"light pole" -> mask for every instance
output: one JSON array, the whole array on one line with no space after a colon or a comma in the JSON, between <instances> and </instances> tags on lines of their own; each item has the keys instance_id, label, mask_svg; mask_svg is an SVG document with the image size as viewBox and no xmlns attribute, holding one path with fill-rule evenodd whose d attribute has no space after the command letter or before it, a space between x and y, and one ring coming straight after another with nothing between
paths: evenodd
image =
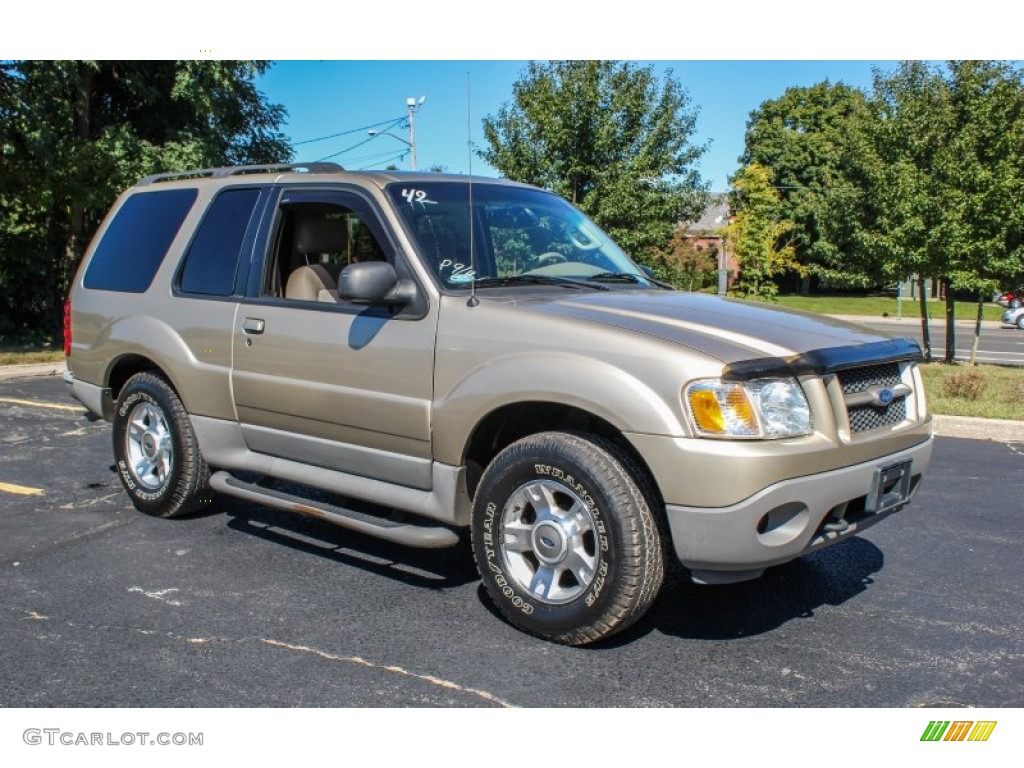
<instances>
[{"instance_id":1,"label":"light pole","mask_svg":"<svg viewBox=\"0 0 1024 768\"><path fill-rule=\"evenodd\" d=\"M408 97L406 101L408 112L409 138L408 143L411 149L411 170L417 170L415 136L415 129L414 116L424 104L426 98L425 95L420 97L418 101L413 97Z\"/></svg>"},{"instance_id":2,"label":"light pole","mask_svg":"<svg viewBox=\"0 0 1024 768\"><path fill-rule=\"evenodd\" d=\"M727 256L727 240L723 232L721 240L721 253L719 254L718 283L718 295L723 296L727 295L728 287Z\"/></svg>"},{"instance_id":3,"label":"light pole","mask_svg":"<svg viewBox=\"0 0 1024 768\"><path fill-rule=\"evenodd\" d=\"M409 146L411 151L410 166L412 171L417 170L415 135L415 126L414 117L426 100L426 96L421 96L418 100L413 97L408 97L406 101L408 115L407 119L409 131L409 139L407 140L386 131L382 132L375 130L368 131L370 136L383 135L387 135L404 143Z\"/></svg>"}]
</instances>

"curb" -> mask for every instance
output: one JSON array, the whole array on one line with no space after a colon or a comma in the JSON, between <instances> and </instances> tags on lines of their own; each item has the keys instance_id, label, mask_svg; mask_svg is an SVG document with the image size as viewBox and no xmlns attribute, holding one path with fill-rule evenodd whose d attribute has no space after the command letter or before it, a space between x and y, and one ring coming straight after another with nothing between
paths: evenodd
<instances>
[{"instance_id":1,"label":"curb","mask_svg":"<svg viewBox=\"0 0 1024 768\"><path fill-rule=\"evenodd\" d=\"M933 415L934 432L936 436L984 440L1009 443L1014 442L1024 442L1024 421L990 419L974 417L939 415Z\"/></svg>"},{"instance_id":2,"label":"curb","mask_svg":"<svg viewBox=\"0 0 1024 768\"><path fill-rule=\"evenodd\" d=\"M66 363L62 362L50 363L0 366L0 381L22 378L29 378L55 376L62 376L66 369Z\"/></svg>"}]
</instances>

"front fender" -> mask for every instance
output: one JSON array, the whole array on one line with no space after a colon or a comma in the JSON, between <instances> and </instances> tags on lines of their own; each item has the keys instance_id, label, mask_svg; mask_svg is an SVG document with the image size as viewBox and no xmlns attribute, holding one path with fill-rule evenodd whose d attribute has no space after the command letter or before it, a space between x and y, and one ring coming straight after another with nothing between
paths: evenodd
<instances>
[{"instance_id":1,"label":"front fender","mask_svg":"<svg viewBox=\"0 0 1024 768\"><path fill-rule=\"evenodd\" d=\"M557 403L578 408L601 418L620 430L662 435L685 436L687 432L682 422L681 405L670 407L670 401L624 370L592 357L558 352L529 352L513 354L489 361L471 370L435 402L433 424L435 459L453 465L461 464L464 448L477 425L491 412L508 405L531 402Z\"/></svg>"}]
</instances>

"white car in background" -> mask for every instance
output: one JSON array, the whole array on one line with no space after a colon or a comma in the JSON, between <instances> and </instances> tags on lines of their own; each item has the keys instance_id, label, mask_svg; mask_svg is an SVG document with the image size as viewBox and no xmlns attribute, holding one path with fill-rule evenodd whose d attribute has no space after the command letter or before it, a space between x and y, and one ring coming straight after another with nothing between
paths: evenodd
<instances>
[{"instance_id":1,"label":"white car in background","mask_svg":"<svg viewBox=\"0 0 1024 768\"><path fill-rule=\"evenodd\" d=\"M1014 326L1024 331L1024 306L1013 309L1008 309L1003 313L1002 320L1003 326Z\"/></svg>"}]
</instances>

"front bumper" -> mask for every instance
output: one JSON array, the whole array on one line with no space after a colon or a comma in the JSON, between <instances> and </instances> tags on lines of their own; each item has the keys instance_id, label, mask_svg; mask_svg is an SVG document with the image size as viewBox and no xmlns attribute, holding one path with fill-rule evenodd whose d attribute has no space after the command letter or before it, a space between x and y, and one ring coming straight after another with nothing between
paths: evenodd
<instances>
[{"instance_id":1,"label":"front bumper","mask_svg":"<svg viewBox=\"0 0 1024 768\"><path fill-rule=\"evenodd\" d=\"M675 552L682 563L694 571L694 580L707 583L725 583L757 577L767 567L785 562L858 533L902 508L913 497L930 462L933 443L931 437L914 447L848 467L786 480L773 484L741 502L725 507L696 507L668 504L666 510ZM869 512L870 502L865 503L878 470L905 461L911 462L909 494L904 503L881 512Z\"/></svg>"}]
</instances>

